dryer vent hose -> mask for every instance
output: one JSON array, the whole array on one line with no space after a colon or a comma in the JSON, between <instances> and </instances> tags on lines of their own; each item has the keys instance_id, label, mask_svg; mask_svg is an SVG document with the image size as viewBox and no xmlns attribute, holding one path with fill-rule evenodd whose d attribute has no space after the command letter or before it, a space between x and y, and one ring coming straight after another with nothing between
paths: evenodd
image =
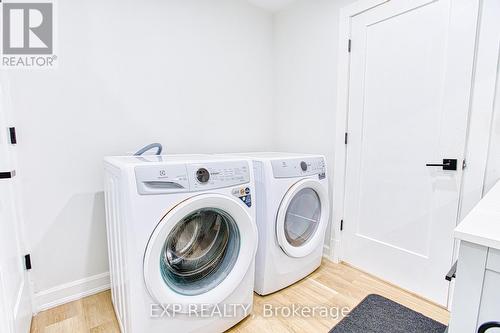
<instances>
[{"instance_id":1,"label":"dryer vent hose","mask_svg":"<svg viewBox=\"0 0 500 333\"><path fill-rule=\"evenodd\" d=\"M163 149L162 145L159 143L152 143L142 148L135 153L134 156L138 156L142 155L146 152L150 150L155 148L157 149L156 154L156 155L160 155Z\"/></svg>"}]
</instances>

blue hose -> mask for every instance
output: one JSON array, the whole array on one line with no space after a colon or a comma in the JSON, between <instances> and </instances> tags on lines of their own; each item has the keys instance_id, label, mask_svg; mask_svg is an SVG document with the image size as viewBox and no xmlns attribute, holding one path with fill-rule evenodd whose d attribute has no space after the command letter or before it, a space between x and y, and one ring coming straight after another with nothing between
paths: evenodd
<instances>
[{"instance_id":1,"label":"blue hose","mask_svg":"<svg viewBox=\"0 0 500 333\"><path fill-rule=\"evenodd\" d=\"M134 156L140 156L144 154L146 152L154 148L158 149L157 150L155 155L160 155L163 149L162 145L159 143L152 143L142 148L135 153Z\"/></svg>"}]
</instances>

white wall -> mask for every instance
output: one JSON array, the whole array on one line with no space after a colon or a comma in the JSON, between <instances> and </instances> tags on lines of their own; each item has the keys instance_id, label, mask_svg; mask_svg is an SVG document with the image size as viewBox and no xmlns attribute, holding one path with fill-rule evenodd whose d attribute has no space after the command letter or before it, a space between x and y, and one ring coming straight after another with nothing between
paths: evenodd
<instances>
[{"instance_id":1,"label":"white wall","mask_svg":"<svg viewBox=\"0 0 500 333\"><path fill-rule=\"evenodd\" d=\"M276 14L274 23L275 71L275 142L277 150L316 153L320 153L326 155L329 167L330 179L330 193L332 188L335 134L335 121L336 99L339 8L356 1L352 0L301 0ZM330 227L326 234L330 235Z\"/></svg>"},{"instance_id":2,"label":"white wall","mask_svg":"<svg viewBox=\"0 0 500 333\"><path fill-rule=\"evenodd\" d=\"M492 39L497 42L492 44L488 50L490 69L491 73L488 77L492 88L490 92L491 94L488 99L486 109L488 111L493 109L493 115L489 140L489 145L487 167L484 182L484 191L485 193L491 189L500 179L500 33L497 31L500 24L496 19L494 25L495 31L488 31L494 35ZM494 8L493 13L500 13L500 4L492 0L487 0L487 3Z\"/></svg>"},{"instance_id":3,"label":"white wall","mask_svg":"<svg viewBox=\"0 0 500 333\"><path fill-rule=\"evenodd\" d=\"M491 131L489 150L488 162L485 177L484 190L485 193L491 189L500 179L500 74L500 67L497 71L497 88L495 100L496 101L495 105L494 114Z\"/></svg>"},{"instance_id":4,"label":"white wall","mask_svg":"<svg viewBox=\"0 0 500 333\"><path fill-rule=\"evenodd\" d=\"M498 104L500 96L499 80L500 46L500 23L498 19L500 11L500 3L496 0L483 0L482 4L476 49L474 80L472 89L466 155L467 166L464 172L461 194L461 203L460 216L462 220L472 209L482 197L500 178L500 108Z\"/></svg>"},{"instance_id":5,"label":"white wall","mask_svg":"<svg viewBox=\"0 0 500 333\"><path fill-rule=\"evenodd\" d=\"M155 141L165 144L168 153L213 152L271 149L272 131L269 116L272 112L272 15L241 0L152 0L138 1L124 0L90 1L67 0L58 2L59 66L56 70L38 71L11 71L10 76L13 106L19 134L19 174L23 181L23 203L28 242L32 250L34 290L40 295L62 292L51 288L106 272L108 268L102 180L102 156L133 151L145 144ZM50 296L40 302L50 301Z\"/></svg>"}]
</instances>

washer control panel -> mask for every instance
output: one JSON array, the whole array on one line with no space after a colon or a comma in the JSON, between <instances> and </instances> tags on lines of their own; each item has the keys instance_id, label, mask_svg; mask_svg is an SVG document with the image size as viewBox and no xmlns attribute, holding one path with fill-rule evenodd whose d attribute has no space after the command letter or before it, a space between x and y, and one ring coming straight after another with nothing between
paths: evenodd
<instances>
[{"instance_id":1,"label":"washer control panel","mask_svg":"<svg viewBox=\"0 0 500 333\"><path fill-rule=\"evenodd\" d=\"M232 192L233 195L238 198L245 204L249 207L253 206L252 205L252 196L250 187L246 186L242 186L244 187L238 187L233 189Z\"/></svg>"},{"instance_id":2,"label":"washer control panel","mask_svg":"<svg viewBox=\"0 0 500 333\"><path fill-rule=\"evenodd\" d=\"M212 162L196 164L173 164L139 166L135 167L135 171L138 193L141 194L155 194L185 192L191 192L236 186L246 184L250 182L250 174L249 163L246 161L227 161L222 162Z\"/></svg>"},{"instance_id":3,"label":"washer control panel","mask_svg":"<svg viewBox=\"0 0 500 333\"><path fill-rule=\"evenodd\" d=\"M213 189L234 186L244 184L250 182L250 174L249 163L246 161L237 161L233 162L226 161L222 162L215 162L200 164L193 164L187 165L187 169L191 186L191 190L198 190Z\"/></svg>"},{"instance_id":4,"label":"washer control panel","mask_svg":"<svg viewBox=\"0 0 500 333\"><path fill-rule=\"evenodd\" d=\"M287 159L279 160L275 160L271 161L273 172L275 178L289 178L305 176L318 175L319 178L322 179L326 177L326 166L324 158L320 157L306 157L302 158Z\"/></svg>"}]
</instances>

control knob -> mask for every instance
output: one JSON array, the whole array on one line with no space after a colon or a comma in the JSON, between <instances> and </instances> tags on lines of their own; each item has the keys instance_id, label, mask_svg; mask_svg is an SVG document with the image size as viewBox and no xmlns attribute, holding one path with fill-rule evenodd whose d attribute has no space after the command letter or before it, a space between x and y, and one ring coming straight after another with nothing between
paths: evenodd
<instances>
[{"instance_id":1,"label":"control knob","mask_svg":"<svg viewBox=\"0 0 500 333\"><path fill-rule=\"evenodd\" d=\"M197 170L196 175L197 180L201 183L206 183L208 182L210 178L210 174L208 170L204 168L201 168Z\"/></svg>"}]
</instances>

